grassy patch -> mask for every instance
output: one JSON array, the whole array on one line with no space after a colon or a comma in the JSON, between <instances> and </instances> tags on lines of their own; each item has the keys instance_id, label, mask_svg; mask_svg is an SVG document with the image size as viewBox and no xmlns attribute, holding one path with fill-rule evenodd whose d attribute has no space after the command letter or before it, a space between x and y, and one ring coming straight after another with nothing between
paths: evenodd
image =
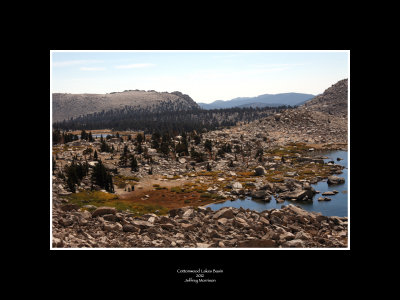
<instances>
[{"instance_id":1,"label":"grassy patch","mask_svg":"<svg viewBox=\"0 0 400 300\"><path fill-rule=\"evenodd\" d=\"M184 193L185 191L185 189L180 187L171 187L170 190L171 192L180 193Z\"/></svg>"},{"instance_id":2,"label":"grassy patch","mask_svg":"<svg viewBox=\"0 0 400 300\"><path fill-rule=\"evenodd\" d=\"M309 147L304 143L289 143L288 145L279 147L275 147L271 149L266 150L265 152L266 156L281 156L279 157L286 156L292 156L296 153L301 153L308 152Z\"/></svg>"},{"instance_id":3,"label":"grassy patch","mask_svg":"<svg viewBox=\"0 0 400 300\"><path fill-rule=\"evenodd\" d=\"M218 176L218 174L222 172L218 171L200 171L202 172L198 172L197 175L198 176L210 176L215 177L213 176Z\"/></svg>"},{"instance_id":4,"label":"grassy patch","mask_svg":"<svg viewBox=\"0 0 400 300\"><path fill-rule=\"evenodd\" d=\"M135 176L127 176L121 175L117 175L113 177L116 178L114 179L129 181L134 181L139 182L140 180L141 179Z\"/></svg>"},{"instance_id":5,"label":"grassy patch","mask_svg":"<svg viewBox=\"0 0 400 300\"><path fill-rule=\"evenodd\" d=\"M238 172L236 173L238 177L247 177L254 176L255 174L254 172L250 171L245 171L243 172Z\"/></svg>"},{"instance_id":6,"label":"grassy patch","mask_svg":"<svg viewBox=\"0 0 400 300\"><path fill-rule=\"evenodd\" d=\"M71 195L66 196L70 203L75 204L80 206L87 205L93 205L99 207L105 205L103 204L112 200L117 200L119 196L112 194L99 191L82 191L82 192L70 194Z\"/></svg>"},{"instance_id":7,"label":"grassy patch","mask_svg":"<svg viewBox=\"0 0 400 300\"><path fill-rule=\"evenodd\" d=\"M165 187L162 187L158 184L153 184L154 189L157 190L166 190L169 188Z\"/></svg>"},{"instance_id":8,"label":"grassy patch","mask_svg":"<svg viewBox=\"0 0 400 300\"><path fill-rule=\"evenodd\" d=\"M200 198L206 199L210 199L219 200L225 199L225 197L220 195L208 193L202 193L200 196Z\"/></svg>"},{"instance_id":9,"label":"grassy patch","mask_svg":"<svg viewBox=\"0 0 400 300\"><path fill-rule=\"evenodd\" d=\"M198 186L193 189L193 190L199 193L203 193L208 189L206 187Z\"/></svg>"},{"instance_id":10,"label":"grassy patch","mask_svg":"<svg viewBox=\"0 0 400 300\"><path fill-rule=\"evenodd\" d=\"M127 200L123 200L119 199L117 195L102 192L98 191L85 191L66 196L69 200L71 204L75 204L79 206L89 205L93 205L97 207L104 206L114 207L120 211L129 211L134 214L139 215L150 213L154 213L160 215L168 213L168 209L160 205L144 204L132 202Z\"/></svg>"},{"instance_id":11,"label":"grassy patch","mask_svg":"<svg viewBox=\"0 0 400 300\"><path fill-rule=\"evenodd\" d=\"M199 196L202 198L211 198L212 196L212 194L208 193L203 193Z\"/></svg>"},{"instance_id":12,"label":"grassy patch","mask_svg":"<svg viewBox=\"0 0 400 300\"><path fill-rule=\"evenodd\" d=\"M169 188L165 187L155 187L155 190L166 190Z\"/></svg>"}]
</instances>

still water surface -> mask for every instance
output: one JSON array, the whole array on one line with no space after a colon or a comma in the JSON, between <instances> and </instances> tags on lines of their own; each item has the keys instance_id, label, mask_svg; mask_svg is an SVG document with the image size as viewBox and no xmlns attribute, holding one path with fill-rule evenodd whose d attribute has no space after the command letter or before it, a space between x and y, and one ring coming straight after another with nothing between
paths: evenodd
<instances>
[{"instance_id":1,"label":"still water surface","mask_svg":"<svg viewBox=\"0 0 400 300\"><path fill-rule=\"evenodd\" d=\"M208 205L213 210L217 210L223 207L231 207L249 209L260 211L273 208L280 209L282 205L295 204L300 206L307 211L319 212L327 216L336 216L343 217L348 216L348 152L339 150L337 151L321 152L317 154L328 158L323 162L335 161L335 164L341 165L346 167L342 170L343 174L337 174L337 176L345 178L345 184L333 185L328 186L326 179L317 183L312 185L316 191L320 191L320 193L315 195L312 201L285 201L281 203L277 203L274 197L268 202L253 200L250 196L244 199L230 200L221 203ZM324 192L334 190L338 191L337 195L324 196L320 195ZM318 197L328 197L332 199L331 201L318 201ZM343 159L337 162L337 158Z\"/></svg>"}]
</instances>

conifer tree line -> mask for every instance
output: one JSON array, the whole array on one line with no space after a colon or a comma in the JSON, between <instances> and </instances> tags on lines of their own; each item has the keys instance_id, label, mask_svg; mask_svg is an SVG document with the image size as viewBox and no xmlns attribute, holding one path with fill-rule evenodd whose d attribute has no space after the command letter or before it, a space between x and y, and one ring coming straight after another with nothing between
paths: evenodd
<instances>
[{"instance_id":1,"label":"conifer tree line","mask_svg":"<svg viewBox=\"0 0 400 300\"><path fill-rule=\"evenodd\" d=\"M61 132L57 127L53 132L52 136L53 144L66 143L79 140L79 139L78 135L73 135L75 134L65 132Z\"/></svg>"},{"instance_id":2,"label":"conifer tree line","mask_svg":"<svg viewBox=\"0 0 400 300\"><path fill-rule=\"evenodd\" d=\"M229 126L233 126L240 122L248 122L256 120L285 109L289 109L293 107L284 105L279 107L245 108L237 108L205 110L199 109L184 111L175 111L153 112L148 109L141 109L127 106L123 108L89 114L54 123L53 128L65 130L87 130L104 129L142 131L151 134L155 132L167 132L172 135L176 135L180 132L185 131L185 132L211 130Z\"/></svg>"}]
</instances>

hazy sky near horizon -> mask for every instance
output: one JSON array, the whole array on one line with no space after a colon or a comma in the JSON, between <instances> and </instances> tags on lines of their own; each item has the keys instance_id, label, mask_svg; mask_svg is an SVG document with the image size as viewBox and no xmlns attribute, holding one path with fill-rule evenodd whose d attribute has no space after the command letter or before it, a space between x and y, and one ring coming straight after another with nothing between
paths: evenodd
<instances>
[{"instance_id":1,"label":"hazy sky near horizon","mask_svg":"<svg viewBox=\"0 0 400 300\"><path fill-rule=\"evenodd\" d=\"M218 100L227 100L239 97L252 97L264 94L272 94L292 92L313 94L318 95L341 79L349 78L349 51L230 51L217 50L213 51L134 51L130 52L82 51L51 51L51 93L100 93L121 92L125 90L154 90L160 92L168 92L179 91L190 96L194 101L208 103Z\"/></svg>"}]
</instances>

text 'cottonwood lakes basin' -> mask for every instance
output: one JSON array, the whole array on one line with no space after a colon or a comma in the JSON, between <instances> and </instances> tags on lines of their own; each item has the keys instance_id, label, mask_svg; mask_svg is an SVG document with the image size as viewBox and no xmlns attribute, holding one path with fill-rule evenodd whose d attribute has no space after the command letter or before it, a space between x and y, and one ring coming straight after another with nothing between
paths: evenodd
<instances>
[{"instance_id":1,"label":"text 'cottonwood lakes basin'","mask_svg":"<svg viewBox=\"0 0 400 300\"><path fill-rule=\"evenodd\" d=\"M268 202L257 200L253 200L250 196L243 199L230 200L220 203L207 205L213 210L217 210L223 207L231 207L249 209L255 210L260 212L269 209L280 209L282 205L295 204L308 211L319 212L326 216L348 217L348 151L330 151L328 152L322 152L318 153L318 156L324 156L329 158L323 160L326 164L329 161L335 161L335 164L341 165L345 167L342 171L343 173L337 176L343 177L345 180L345 184L333 185L328 185L326 179L317 183L311 185L315 190L321 192L314 196L312 201L285 201L281 203L277 203L274 197ZM317 200L323 192L337 190L339 192L335 195L330 195L331 201L319 201ZM338 161L337 158L343 159Z\"/></svg>"}]
</instances>

